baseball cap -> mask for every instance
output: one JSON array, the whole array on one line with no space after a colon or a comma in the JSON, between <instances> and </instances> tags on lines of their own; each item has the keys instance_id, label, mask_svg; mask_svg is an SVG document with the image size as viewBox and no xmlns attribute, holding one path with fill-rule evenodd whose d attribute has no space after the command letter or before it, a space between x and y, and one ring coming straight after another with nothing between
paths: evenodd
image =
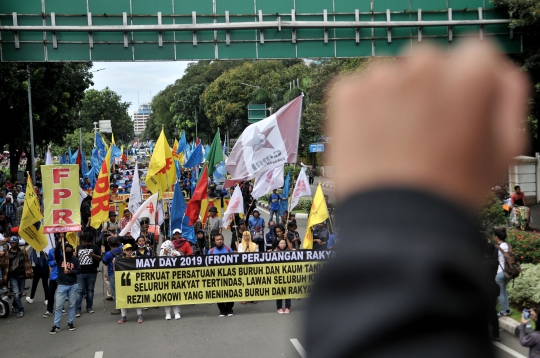
<instances>
[{"instance_id":1,"label":"baseball cap","mask_svg":"<svg viewBox=\"0 0 540 358\"><path fill-rule=\"evenodd\" d=\"M125 251L129 249L132 249L132 245L130 244L126 244L123 246L123 250Z\"/></svg>"},{"instance_id":2,"label":"baseball cap","mask_svg":"<svg viewBox=\"0 0 540 358\"><path fill-rule=\"evenodd\" d=\"M182 231L178 228L175 228L173 231L173 235L176 233L180 233L181 235Z\"/></svg>"}]
</instances>

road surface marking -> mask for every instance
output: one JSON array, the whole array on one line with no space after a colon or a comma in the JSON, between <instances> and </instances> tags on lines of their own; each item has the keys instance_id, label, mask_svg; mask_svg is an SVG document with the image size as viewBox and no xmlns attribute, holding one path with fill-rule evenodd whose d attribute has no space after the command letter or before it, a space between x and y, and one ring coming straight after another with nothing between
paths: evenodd
<instances>
[{"instance_id":1,"label":"road surface marking","mask_svg":"<svg viewBox=\"0 0 540 358\"><path fill-rule=\"evenodd\" d=\"M302 358L306 358L307 356L306 352L300 343L295 337L294 339L290 339L291 342L298 352Z\"/></svg>"},{"instance_id":2,"label":"road surface marking","mask_svg":"<svg viewBox=\"0 0 540 358\"><path fill-rule=\"evenodd\" d=\"M257 209L262 211L269 215L270 213L270 212L262 208L258 207L257 208Z\"/></svg>"},{"instance_id":3,"label":"road surface marking","mask_svg":"<svg viewBox=\"0 0 540 358\"><path fill-rule=\"evenodd\" d=\"M103 351L97 351L96 353L95 351L95 355L94 358L102 358L103 356Z\"/></svg>"},{"instance_id":4,"label":"road surface marking","mask_svg":"<svg viewBox=\"0 0 540 358\"><path fill-rule=\"evenodd\" d=\"M498 342L493 342L494 345L504 351L508 353L517 358L527 358L527 357L508 347Z\"/></svg>"}]
</instances>

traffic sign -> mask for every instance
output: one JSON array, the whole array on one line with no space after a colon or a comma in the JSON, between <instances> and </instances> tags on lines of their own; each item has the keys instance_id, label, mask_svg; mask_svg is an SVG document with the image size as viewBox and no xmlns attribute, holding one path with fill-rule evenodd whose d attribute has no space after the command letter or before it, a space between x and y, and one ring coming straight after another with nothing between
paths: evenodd
<instances>
[{"instance_id":1,"label":"traffic sign","mask_svg":"<svg viewBox=\"0 0 540 358\"><path fill-rule=\"evenodd\" d=\"M324 143L313 143L315 144L310 144L309 148L309 152L311 153L324 152Z\"/></svg>"}]
</instances>

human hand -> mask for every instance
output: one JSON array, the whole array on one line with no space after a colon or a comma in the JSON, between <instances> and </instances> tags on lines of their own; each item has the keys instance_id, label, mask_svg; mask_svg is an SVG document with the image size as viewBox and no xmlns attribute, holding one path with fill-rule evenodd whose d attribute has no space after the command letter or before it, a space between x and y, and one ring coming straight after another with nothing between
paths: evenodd
<instances>
[{"instance_id":1,"label":"human hand","mask_svg":"<svg viewBox=\"0 0 540 358\"><path fill-rule=\"evenodd\" d=\"M69 273L69 270L66 268L64 268L64 273L67 274Z\"/></svg>"},{"instance_id":2,"label":"human hand","mask_svg":"<svg viewBox=\"0 0 540 358\"><path fill-rule=\"evenodd\" d=\"M524 149L526 142L520 123L526 117L529 84L525 75L494 50L493 46L486 42L470 41L459 46L451 58L430 46L418 48L413 56L390 62L380 62L358 75L337 79L330 93L327 109L333 143L333 164L338 195L344 197L360 191L383 187L407 187L427 190L474 207L480 205L493 180L504 173L510 160Z\"/></svg>"}]
</instances>

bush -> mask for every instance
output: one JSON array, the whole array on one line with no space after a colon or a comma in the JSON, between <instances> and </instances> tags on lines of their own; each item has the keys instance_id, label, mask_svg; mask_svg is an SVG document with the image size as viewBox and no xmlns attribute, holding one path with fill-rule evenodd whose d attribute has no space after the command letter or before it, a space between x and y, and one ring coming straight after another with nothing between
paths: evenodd
<instances>
[{"instance_id":1,"label":"bush","mask_svg":"<svg viewBox=\"0 0 540 358\"><path fill-rule=\"evenodd\" d=\"M537 279L540 275L540 265L524 264L522 266L523 271L519 277L509 283L507 287L508 295L510 302L515 306L521 310L524 308L537 307L540 302L540 280Z\"/></svg>"},{"instance_id":2,"label":"bush","mask_svg":"<svg viewBox=\"0 0 540 358\"><path fill-rule=\"evenodd\" d=\"M502 204L498 198L494 193L490 193L487 197L479 213L479 222L481 229L481 233L485 235L486 238L490 238L493 236L493 232L496 227L506 224L506 219L505 212L502 208Z\"/></svg>"},{"instance_id":3,"label":"bush","mask_svg":"<svg viewBox=\"0 0 540 358\"><path fill-rule=\"evenodd\" d=\"M536 264L540 263L540 233L534 232L530 232L520 231L516 229L507 229L507 241L511 246L513 250L519 259L521 263L525 263Z\"/></svg>"},{"instance_id":4,"label":"bush","mask_svg":"<svg viewBox=\"0 0 540 358\"><path fill-rule=\"evenodd\" d=\"M294 187L294 180L295 182L301 170L301 166L300 165L296 165L296 167L293 165L286 165L284 168L284 178L286 178L288 173L291 172L291 188Z\"/></svg>"},{"instance_id":5,"label":"bush","mask_svg":"<svg viewBox=\"0 0 540 358\"><path fill-rule=\"evenodd\" d=\"M307 213L309 213L311 209L312 203L312 198L310 197L301 197L297 205L293 210L299 210L304 211Z\"/></svg>"}]
</instances>

